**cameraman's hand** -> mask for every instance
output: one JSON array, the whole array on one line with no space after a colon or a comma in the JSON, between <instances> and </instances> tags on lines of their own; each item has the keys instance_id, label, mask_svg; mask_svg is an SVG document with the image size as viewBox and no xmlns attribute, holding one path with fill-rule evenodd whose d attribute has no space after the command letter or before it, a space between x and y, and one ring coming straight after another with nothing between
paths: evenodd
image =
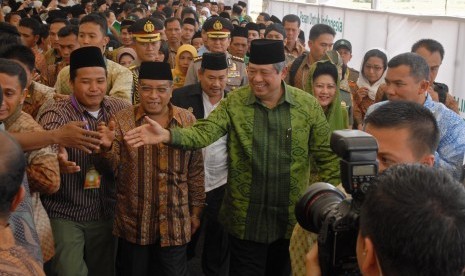
<instances>
[{"instance_id":1,"label":"cameraman's hand","mask_svg":"<svg viewBox=\"0 0 465 276\"><path fill-rule=\"evenodd\" d=\"M316 242L312 247L310 251L306 254L306 276L321 276L321 270L319 265L318 250L318 245Z\"/></svg>"}]
</instances>

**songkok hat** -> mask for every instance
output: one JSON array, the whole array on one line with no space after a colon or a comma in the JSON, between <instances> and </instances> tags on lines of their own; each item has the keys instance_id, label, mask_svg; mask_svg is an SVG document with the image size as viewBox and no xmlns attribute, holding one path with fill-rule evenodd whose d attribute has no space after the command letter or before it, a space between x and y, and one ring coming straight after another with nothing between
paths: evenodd
<instances>
[{"instance_id":1,"label":"songkok hat","mask_svg":"<svg viewBox=\"0 0 465 276\"><path fill-rule=\"evenodd\" d=\"M89 46L87 47L82 47L75 50L71 53L70 58L70 71L74 71L80 68L87 67L101 67L106 68L106 66L101 49L97 47L93 46Z\"/></svg>"},{"instance_id":2,"label":"songkok hat","mask_svg":"<svg viewBox=\"0 0 465 276\"><path fill-rule=\"evenodd\" d=\"M196 22L195 19L191 18L185 18L183 22L183 26L185 24L189 24L195 27Z\"/></svg>"},{"instance_id":3,"label":"songkok hat","mask_svg":"<svg viewBox=\"0 0 465 276\"><path fill-rule=\"evenodd\" d=\"M273 23L268 26L265 31L265 36L272 31L275 31L279 33L284 37L282 38L286 38L286 33L284 28L282 24L278 23Z\"/></svg>"},{"instance_id":4,"label":"songkok hat","mask_svg":"<svg viewBox=\"0 0 465 276\"><path fill-rule=\"evenodd\" d=\"M210 17L204 24L205 29L209 38L224 38L229 37L230 34L234 27L230 21L222 17L216 16L212 17Z\"/></svg>"},{"instance_id":5,"label":"songkok hat","mask_svg":"<svg viewBox=\"0 0 465 276\"><path fill-rule=\"evenodd\" d=\"M139 81L140 79L161 80L168 80L172 81L173 80L171 70L169 63L161 62L142 62L140 66L139 73Z\"/></svg>"},{"instance_id":6,"label":"songkok hat","mask_svg":"<svg viewBox=\"0 0 465 276\"><path fill-rule=\"evenodd\" d=\"M248 31L245 27L235 26L233 31L231 33L231 37L243 37L248 38Z\"/></svg>"},{"instance_id":7,"label":"songkok hat","mask_svg":"<svg viewBox=\"0 0 465 276\"><path fill-rule=\"evenodd\" d=\"M281 40L260 39L256 39L251 42L250 56L249 61L251 63L260 65L277 63L285 61L284 45Z\"/></svg>"},{"instance_id":8,"label":"songkok hat","mask_svg":"<svg viewBox=\"0 0 465 276\"><path fill-rule=\"evenodd\" d=\"M199 38L203 37L201 35L201 31L197 31L196 33L195 31L193 38L191 39Z\"/></svg>"},{"instance_id":9,"label":"songkok hat","mask_svg":"<svg viewBox=\"0 0 465 276\"><path fill-rule=\"evenodd\" d=\"M345 48L352 52L352 46L350 42L348 40L344 39L338 39L334 44L333 49L335 50L339 50L341 48Z\"/></svg>"},{"instance_id":10,"label":"songkok hat","mask_svg":"<svg viewBox=\"0 0 465 276\"><path fill-rule=\"evenodd\" d=\"M226 57L225 53L213 53L207 52L203 54L202 59L201 67L205 69L214 70L223 70L228 68Z\"/></svg>"},{"instance_id":11,"label":"songkok hat","mask_svg":"<svg viewBox=\"0 0 465 276\"><path fill-rule=\"evenodd\" d=\"M132 33L133 39L134 37L136 41L141 42L151 42L160 41L161 37L160 32L161 29L156 19L152 18L144 18L138 20L130 27L128 31Z\"/></svg>"},{"instance_id":12,"label":"songkok hat","mask_svg":"<svg viewBox=\"0 0 465 276\"><path fill-rule=\"evenodd\" d=\"M279 23L282 24L281 20L274 15L273 14L270 18L270 22L271 21L275 23Z\"/></svg>"},{"instance_id":13,"label":"songkok hat","mask_svg":"<svg viewBox=\"0 0 465 276\"><path fill-rule=\"evenodd\" d=\"M251 23L247 23L245 27L247 30L251 30L259 32L259 28L258 24L257 24L253 22L249 22Z\"/></svg>"}]
</instances>

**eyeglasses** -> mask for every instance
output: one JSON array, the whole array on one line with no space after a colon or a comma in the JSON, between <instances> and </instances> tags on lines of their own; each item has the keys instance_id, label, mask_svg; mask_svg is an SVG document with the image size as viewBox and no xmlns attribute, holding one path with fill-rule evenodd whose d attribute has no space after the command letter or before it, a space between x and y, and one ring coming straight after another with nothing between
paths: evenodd
<instances>
[{"instance_id":1,"label":"eyeglasses","mask_svg":"<svg viewBox=\"0 0 465 276\"><path fill-rule=\"evenodd\" d=\"M169 92L171 90L167 87L160 87L144 86L140 86L139 88L141 92L146 93L152 93L150 92L155 91L157 94L162 95Z\"/></svg>"},{"instance_id":2,"label":"eyeglasses","mask_svg":"<svg viewBox=\"0 0 465 276\"><path fill-rule=\"evenodd\" d=\"M365 64L364 68L367 70L373 70L378 72L379 71L383 70L383 67L370 65L366 64Z\"/></svg>"}]
</instances>

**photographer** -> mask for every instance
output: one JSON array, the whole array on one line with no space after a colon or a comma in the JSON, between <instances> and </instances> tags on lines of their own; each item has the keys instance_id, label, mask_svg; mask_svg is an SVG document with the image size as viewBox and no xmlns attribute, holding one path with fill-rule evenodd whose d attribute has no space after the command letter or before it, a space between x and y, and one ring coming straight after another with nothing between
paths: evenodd
<instances>
[{"instance_id":1,"label":"photographer","mask_svg":"<svg viewBox=\"0 0 465 276\"><path fill-rule=\"evenodd\" d=\"M462 275L465 264L465 238L463 234L465 230L465 188L457 182L445 171L415 164L405 165L395 165L388 169L377 177L362 206L360 216L360 228L356 248L358 264L363 275ZM316 245L307 256L307 275L319 275L317 251Z\"/></svg>"},{"instance_id":2,"label":"photographer","mask_svg":"<svg viewBox=\"0 0 465 276\"><path fill-rule=\"evenodd\" d=\"M434 166L434 153L437 147L439 138L439 130L435 119L432 113L426 108L416 103L403 101L398 101L394 102L389 102L381 106L366 117L366 132L370 134L377 140L378 146L377 158L379 162L379 170L380 172L393 165L404 163L420 163L429 166ZM305 231L298 224L292 236L290 249L294 275L303 275L304 251L302 248L310 248L316 239L316 234ZM307 275L316 275L314 274L308 274L309 266L307 262ZM315 258L317 265L318 263L318 257ZM300 240L300 244L294 241ZM315 251L318 246L314 246Z\"/></svg>"}]
</instances>

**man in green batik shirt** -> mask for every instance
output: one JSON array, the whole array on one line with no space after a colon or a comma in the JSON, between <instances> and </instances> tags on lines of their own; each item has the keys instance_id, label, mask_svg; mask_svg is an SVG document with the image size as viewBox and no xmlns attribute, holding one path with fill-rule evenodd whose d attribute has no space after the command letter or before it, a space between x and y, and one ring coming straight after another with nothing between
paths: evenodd
<instances>
[{"instance_id":1,"label":"man in green batik shirt","mask_svg":"<svg viewBox=\"0 0 465 276\"><path fill-rule=\"evenodd\" d=\"M335 184L339 183L339 166L337 157L329 149L329 125L317 100L306 92L287 85L282 81L286 74L284 47L282 41L276 40L258 39L252 41L248 71L249 85L236 90L223 100L208 118L200 120L191 128L165 130L154 121L128 132L124 138L131 146L138 147L145 144L168 143L185 148L202 148L212 143L225 134L229 134L228 145L229 162L228 183L219 217L230 237L231 254L230 275L290 275L289 246L289 239L296 220L294 214L295 203L308 185L310 172L309 155L313 155L320 176L325 181Z\"/></svg>"}]
</instances>

